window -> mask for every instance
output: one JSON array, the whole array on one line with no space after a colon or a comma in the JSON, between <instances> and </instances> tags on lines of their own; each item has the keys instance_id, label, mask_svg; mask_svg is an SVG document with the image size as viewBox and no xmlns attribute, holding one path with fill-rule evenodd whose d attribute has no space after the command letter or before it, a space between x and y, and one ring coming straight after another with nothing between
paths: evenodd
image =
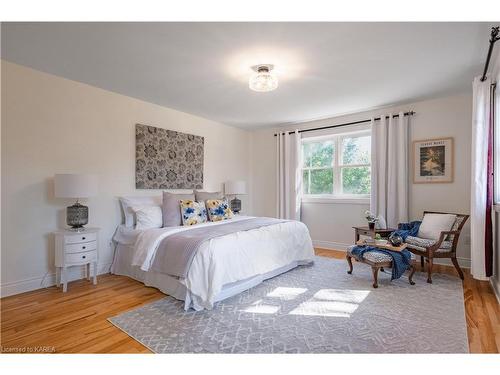
<instances>
[{"instance_id":1,"label":"window","mask_svg":"<svg viewBox=\"0 0 500 375\"><path fill-rule=\"evenodd\" d=\"M302 144L302 160L303 196L318 196L330 198L369 198L371 183L370 179L371 141L370 132L347 133L317 138L303 139Z\"/></svg>"}]
</instances>

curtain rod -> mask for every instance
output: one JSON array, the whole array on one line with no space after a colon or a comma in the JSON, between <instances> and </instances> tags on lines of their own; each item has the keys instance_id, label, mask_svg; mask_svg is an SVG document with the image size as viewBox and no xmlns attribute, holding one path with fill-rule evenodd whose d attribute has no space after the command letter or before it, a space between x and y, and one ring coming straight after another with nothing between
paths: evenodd
<instances>
[{"instance_id":1,"label":"curtain rod","mask_svg":"<svg viewBox=\"0 0 500 375\"><path fill-rule=\"evenodd\" d=\"M486 76L489 65L490 60L494 46L494 43L500 39L499 35L498 37L499 32L499 28L498 26L496 27L492 27L491 34L491 38L489 41L489 47L487 57L484 68L482 78L479 80L484 81L485 81L487 77Z\"/></svg>"},{"instance_id":2,"label":"curtain rod","mask_svg":"<svg viewBox=\"0 0 500 375\"><path fill-rule=\"evenodd\" d=\"M341 127L345 126L371 122L371 118L366 120L362 120L346 123L336 125L332 125L321 127L316 128L304 129L298 131L299 133L303 133L311 131L323 130L325 129ZM404 113L404 116L410 116L415 114L417 113L413 111L409 111ZM281 134L292 134L295 132L291 131L286 131L288 132L284 132ZM399 117L399 113L391 117L395 118ZM382 118L378 117L372 120L377 121L381 119ZM387 119L391 116L387 116L385 118ZM274 134L275 137L279 134Z\"/></svg>"}]
</instances>

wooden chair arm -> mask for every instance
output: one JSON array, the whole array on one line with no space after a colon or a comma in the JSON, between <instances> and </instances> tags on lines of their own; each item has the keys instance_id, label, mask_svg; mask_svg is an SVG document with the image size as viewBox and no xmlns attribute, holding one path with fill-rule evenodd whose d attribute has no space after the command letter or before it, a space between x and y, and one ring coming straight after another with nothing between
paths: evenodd
<instances>
[{"instance_id":1,"label":"wooden chair arm","mask_svg":"<svg viewBox=\"0 0 500 375\"><path fill-rule=\"evenodd\" d=\"M434 249L438 249L441 247L442 243L448 235L459 235L460 233L460 231L441 231L440 236L437 242L432 246Z\"/></svg>"}]
</instances>

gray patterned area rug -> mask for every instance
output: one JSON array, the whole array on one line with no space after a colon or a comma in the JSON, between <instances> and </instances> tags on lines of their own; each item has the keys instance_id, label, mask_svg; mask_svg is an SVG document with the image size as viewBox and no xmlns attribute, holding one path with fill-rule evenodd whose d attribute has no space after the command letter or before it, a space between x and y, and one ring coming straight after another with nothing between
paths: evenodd
<instances>
[{"instance_id":1,"label":"gray patterned area rug","mask_svg":"<svg viewBox=\"0 0 500 375\"><path fill-rule=\"evenodd\" d=\"M183 311L183 302L167 297L109 319L117 327L156 353L468 353L468 347L462 285L459 277L437 274L433 275L433 284L426 284L426 275L417 272L414 277L416 285L410 286L406 277L390 282L390 271L379 275L379 288L373 290L371 269L367 265L355 263L353 275L346 274L347 262L321 257L316 257L314 265L299 267L265 282L247 291L219 303L210 311Z\"/></svg>"}]
</instances>

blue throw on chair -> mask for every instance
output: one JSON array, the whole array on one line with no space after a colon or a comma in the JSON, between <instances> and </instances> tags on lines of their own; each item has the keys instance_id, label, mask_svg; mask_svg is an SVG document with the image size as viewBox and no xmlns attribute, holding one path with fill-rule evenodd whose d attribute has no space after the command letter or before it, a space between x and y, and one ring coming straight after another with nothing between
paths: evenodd
<instances>
[{"instance_id":1,"label":"blue throw on chair","mask_svg":"<svg viewBox=\"0 0 500 375\"><path fill-rule=\"evenodd\" d=\"M391 233L395 234L394 233L402 237L404 242L408 236L416 237L418 234L419 228L421 224L421 221L413 221L409 223L402 223L398 224L398 230L397 230Z\"/></svg>"}]
</instances>

